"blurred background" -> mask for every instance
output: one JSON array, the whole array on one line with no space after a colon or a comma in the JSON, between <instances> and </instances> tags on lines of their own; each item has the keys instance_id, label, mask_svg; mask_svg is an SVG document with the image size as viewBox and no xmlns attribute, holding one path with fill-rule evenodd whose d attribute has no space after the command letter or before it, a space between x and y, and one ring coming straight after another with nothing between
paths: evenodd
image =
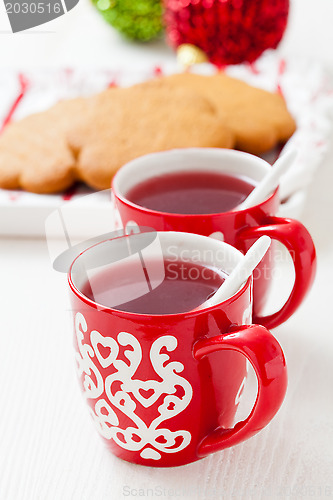
<instances>
[{"instance_id":1,"label":"blurred background","mask_svg":"<svg viewBox=\"0 0 333 500\"><path fill-rule=\"evenodd\" d=\"M65 15L46 24L30 30L13 35L10 30L10 26L5 10L4 3L0 2L0 64L9 67L28 67L44 65L51 66L78 66L82 65L94 67L120 63L137 63L139 58L144 58L146 62L159 64L164 61L174 61L174 53L165 43L162 35L161 39L143 43L136 43L127 40L105 22L101 15L89 0L80 0L77 6ZM333 16L333 0L291 0L289 18L287 30L278 50L283 54L302 56L306 55L324 63L333 69L333 32L332 28Z\"/></svg>"}]
</instances>

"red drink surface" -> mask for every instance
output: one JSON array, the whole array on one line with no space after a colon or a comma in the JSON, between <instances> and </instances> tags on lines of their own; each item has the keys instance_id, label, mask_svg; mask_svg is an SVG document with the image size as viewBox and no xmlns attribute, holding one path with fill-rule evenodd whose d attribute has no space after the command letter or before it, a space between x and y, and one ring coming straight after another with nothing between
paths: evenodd
<instances>
[{"instance_id":1,"label":"red drink surface","mask_svg":"<svg viewBox=\"0 0 333 500\"><path fill-rule=\"evenodd\" d=\"M136 273L131 267L120 263L117 268L103 270L91 277L82 289L82 293L99 304L123 311L145 314L174 314L189 311L197 307L208 299L222 284L226 276L222 271L195 263L175 260L166 260L164 264L165 274L164 280L155 288L148 290L146 276L140 281L133 278ZM135 299L115 305L120 296L126 296L126 288L129 296L138 296Z\"/></svg>"},{"instance_id":2,"label":"red drink surface","mask_svg":"<svg viewBox=\"0 0 333 500\"><path fill-rule=\"evenodd\" d=\"M150 178L138 184L129 191L126 196L131 201L140 206L157 211L163 212L185 214L208 214L226 212L235 208L245 199L255 186L254 181L248 178L213 172L192 172L179 172L167 174Z\"/></svg>"}]
</instances>

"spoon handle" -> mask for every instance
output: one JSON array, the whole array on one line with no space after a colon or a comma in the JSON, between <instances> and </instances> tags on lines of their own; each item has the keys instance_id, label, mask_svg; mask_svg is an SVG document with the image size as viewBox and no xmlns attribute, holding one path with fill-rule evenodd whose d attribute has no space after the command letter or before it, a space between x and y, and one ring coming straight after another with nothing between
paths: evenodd
<instances>
[{"instance_id":1,"label":"spoon handle","mask_svg":"<svg viewBox=\"0 0 333 500\"><path fill-rule=\"evenodd\" d=\"M200 309L214 305L215 305L225 300L235 294L243 283L247 280L266 253L271 243L271 238L265 234L257 240L250 248L248 251L212 297L205 302L199 307Z\"/></svg>"},{"instance_id":2,"label":"spoon handle","mask_svg":"<svg viewBox=\"0 0 333 500\"><path fill-rule=\"evenodd\" d=\"M265 199L271 192L275 190L279 183L281 176L288 170L290 166L294 161L297 155L297 151L293 149L282 156L272 165L271 170L253 190L244 201L237 208L237 210L243 210L255 205L265 200Z\"/></svg>"}]
</instances>

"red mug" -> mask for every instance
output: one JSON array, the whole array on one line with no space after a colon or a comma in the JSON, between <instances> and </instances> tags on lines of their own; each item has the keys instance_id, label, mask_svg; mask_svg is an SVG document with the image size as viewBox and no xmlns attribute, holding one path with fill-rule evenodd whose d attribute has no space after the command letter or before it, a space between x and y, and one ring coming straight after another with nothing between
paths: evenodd
<instances>
[{"instance_id":1,"label":"red mug","mask_svg":"<svg viewBox=\"0 0 333 500\"><path fill-rule=\"evenodd\" d=\"M111 239L89 247L72 262L68 277L74 318L74 338L80 383L94 421L111 452L122 459L141 465L164 467L183 465L200 459L209 454L237 444L251 437L268 424L281 406L287 386L287 378L284 354L278 342L264 326L251 324L252 308L252 276L248 279L232 297L214 306L177 314L152 315L122 311L99 304L88 298L83 292L88 274L109 263ZM228 244L196 234L172 232L155 233L159 244L152 247L155 253L157 246L164 258L176 255L181 260L186 256L187 262L198 263L198 257L203 265L231 271L243 256L239 251ZM234 419L247 376L247 361L252 365L258 381L257 397L248 418L233 425ZM123 237L128 239L128 248L136 244L140 235L133 234Z\"/></svg>"},{"instance_id":2,"label":"red mug","mask_svg":"<svg viewBox=\"0 0 333 500\"><path fill-rule=\"evenodd\" d=\"M154 211L135 204L127 199L127 192L139 183L156 176L174 172L191 171L209 171L249 177L258 183L272 167L264 160L251 154L233 150L210 148L188 148L150 154L136 159L123 166L116 174L113 180L112 187L117 208L124 226L136 224L140 226L148 226L160 231L176 231L194 233L221 239L245 253L257 238L263 235L267 235L283 244L289 252L293 262L295 273L294 285L290 294L283 306L273 314L263 316L263 311L268 299L274 264L274 244L256 269L254 277L254 321L269 328L273 328L285 322L295 311L302 302L314 279L316 267L316 254L313 241L308 231L300 222L288 218L276 217L279 205L278 189L262 202L245 210L237 210L214 214L178 214Z\"/></svg>"}]
</instances>

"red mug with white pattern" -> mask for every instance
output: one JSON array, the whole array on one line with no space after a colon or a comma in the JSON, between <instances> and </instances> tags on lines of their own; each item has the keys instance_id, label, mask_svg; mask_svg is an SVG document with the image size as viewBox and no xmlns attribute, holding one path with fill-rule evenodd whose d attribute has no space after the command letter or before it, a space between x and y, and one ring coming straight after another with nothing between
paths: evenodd
<instances>
[{"instance_id":1,"label":"red mug with white pattern","mask_svg":"<svg viewBox=\"0 0 333 500\"><path fill-rule=\"evenodd\" d=\"M133 202L127 195L136 186L150 179L169 174L205 172L250 178L254 183L258 183L267 173L271 167L265 160L250 154L233 150L210 148L188 148L155 153L138 158L123 166L116 174L113 180L112 188L116 204L124 227L135 224L151 227L158 231L177 231L193 233L214 237L230 244L245 253L257 238L263 235L267 235L283 244L287 249L292 259L295 275L293 287L284 305L278 311L264 316L264 308L267 303L274 270L275 252L273 244L257 268L254 277L254 321L269 328L275 327L286 321L296 310L304 299L313 282L316 268L316 254L314 244L308 231L301 223L295 220L276 216L279 205L278 187L267 199L254 206L244 209L237 209L216 213L173 213L146 208Z\"/></svg>"},{"instance_id":2,"label":"red mug with white pattern","mask_svg":"<svg viewBox=\"0 0 333 500\"><path fill-rule=\"evenodd\" d=\"M141 270L145 280L151 277L151 258L158 254L162 261L177 259L196 269L218 269L228 274L233 270L243 256L239 251L226 243L199 235L179 232L153 232L149 241L150 255L141 243L141 234L131 234L118 239L101 242L87 249L73 261L68 277L74 320L74 339L80 384L96 426L112 453L123 459L137 464L160 467L178 466L195 461L209 454L237 444L251 437L268 424L281 406L287 386L287 379L284 355L278 342L265 327L252 324L252 277L246 280L235 294L226 300L213 306L167 314L151 314L122 310L100 303L91 292L94 288L94 277L103 274L105 284L108 278L117 280L117 263L112 260L115 247L125 254L124 266L129 284ZM253 367L258 383L256 400L248 417L235 423L235 417L247 377L248 362ZM146 291L148 299L152 288L159 286L160 281L150 279L150 286ZM88 294L87 281L92 285ZM172 293L164 301L172 300ZM118 302L125 300L118 297Z\"/></svg>"}]
</instances>

